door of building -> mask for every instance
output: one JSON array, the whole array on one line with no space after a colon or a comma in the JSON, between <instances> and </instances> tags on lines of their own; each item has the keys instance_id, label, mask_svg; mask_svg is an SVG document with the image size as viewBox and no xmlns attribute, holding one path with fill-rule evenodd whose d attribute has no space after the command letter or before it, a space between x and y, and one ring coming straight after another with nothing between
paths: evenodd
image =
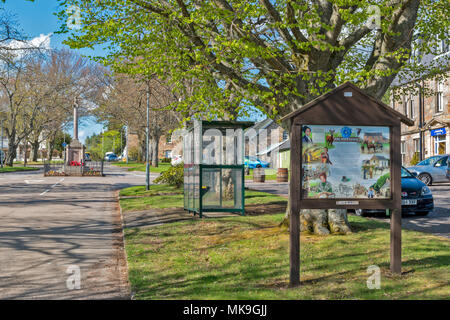
<instances>
[{"instance_id":1,"label":"door of building","mask_svg":"<svg viewBox=\"0 0 450 320\"><path fill-rule=\"evenodd\" d=\"M446 154L446 136L445 134L443 135L438 135L434 136L434 154L437 155Z\"/></svg>"}]
</instances>

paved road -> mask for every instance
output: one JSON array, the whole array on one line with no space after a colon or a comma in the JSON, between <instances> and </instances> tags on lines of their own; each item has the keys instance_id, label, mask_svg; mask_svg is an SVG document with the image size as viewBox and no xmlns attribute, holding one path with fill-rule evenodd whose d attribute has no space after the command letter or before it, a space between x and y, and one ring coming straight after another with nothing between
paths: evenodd
<instances>
[{"instance_id":1,"label":"paved road","mask_svg":"<svg viewBox=\"0 0 450 320\"><path fill-rule=\"evenodd\" d=\"M402 228L431 233L440 236L450 238L450 183L441 183L430 187L432 191L434 199L435 209L428 216L422 217L415 216L414 214L404 214L402 218ZM255 183L251 181L246 181L246 187L253 189L267 192L287 197L289 187L288 183L278 183L270 181L266 181L265 183ZM376 218L389 222L388 218Z\"/></svg>"},{"instance_id":2,"label":"paved road","mask_svg":"<svg viewBox=\"0 0 450 320\"><path fill-rule=\"evenodd\" d=\"M116 168L106 168L107 177L50 177L44 178L42 170L34 172L0 174L0 299L129 299L126 268L121 238L120 218L116 197L116 190L133 185L141 185L145 183L144 172L129 172ZM81 290L68 290L67 279L77 273L78 267L81 275ZM74 285L74 281L68 283Z\"/></svg>"}]
</instances>

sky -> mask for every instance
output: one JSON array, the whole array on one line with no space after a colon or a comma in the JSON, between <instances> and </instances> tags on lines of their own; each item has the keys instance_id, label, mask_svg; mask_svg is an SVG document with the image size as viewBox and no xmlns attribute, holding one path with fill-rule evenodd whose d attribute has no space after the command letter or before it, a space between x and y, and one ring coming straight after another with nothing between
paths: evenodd
<instances>
[{"instance_id":1,"label":"sky","mask_svg":"<svg viewBox=\"0 0 450 320\"><path fill-rule=\"evenodd\" d=\"M50 35L50 47L57 49L71 49L62 43L67 37L67 35L53 33L59 29L59 22L54 13L59 11L59 5L57 0L36 0L32 2L24 0L7 0L5 4L0 3L0 7L2 7L9 13L14 15L25 35L34 40L43 39ZM84 143L86 137L90 136L95 133L101 133L103 125L96 122L95 118L91 117L80 122L79 135L80 140ZM105 52L100 48L93 50L89 49L75 50L77 52L84 55L101 55ZM264 118L260 112L253 112L251 116L241 118L238 120L253 121L258 121ZM67 126L66 132L72 134L73 126Z\"/></svg>"},{"instance_id":2,"label":"sky","mask_svg":"<svg viewBox=\"0 0 450 320\"><path fill-rule=\"evenodd\" d=\"M19 24L20 28L27 37L36 41L39 39L45 39L46 36L50 36L50 42L49 44L51 48L60 49L64 48L69 50L69 47L61 43L66 39L67 35L54 34L59 28L59 22L54 13L58 11L59 6L57 0L35 0L33 3L25 0L7 0L5 4L1 3L0 7L4 8L8 13L15 15L15 18ZM97 123L94 118L84 119L80 124L79 135L80 140L84 142L86 137L96 133L100 133L102 129L102 125ZM103 50L99 49L93 50L87 49L82 50L74 50L83 55L101 55ZM72 135L72 128L70 126L65 130Z\"/></svg>"}]
</instances>

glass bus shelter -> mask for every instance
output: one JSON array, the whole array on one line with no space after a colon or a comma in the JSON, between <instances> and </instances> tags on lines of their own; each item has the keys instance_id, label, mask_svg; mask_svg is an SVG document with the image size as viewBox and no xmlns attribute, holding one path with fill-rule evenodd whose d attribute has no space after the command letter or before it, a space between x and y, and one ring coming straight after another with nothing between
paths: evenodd
<instances>
[{"instance_id":1,"label":"glass bus shelter","mask_svg":"<svg viewBox=\"0 0 450 320\"><path fill-rule=\"evenodd\" d=\"M250 122L214 121L195 121L193 125L188 128L183 140L184 154L184 209L202 217L204 212L236 212L244 215L245 211L244 204L244 130L254 124Z\"/></svg>"}]
</instances>

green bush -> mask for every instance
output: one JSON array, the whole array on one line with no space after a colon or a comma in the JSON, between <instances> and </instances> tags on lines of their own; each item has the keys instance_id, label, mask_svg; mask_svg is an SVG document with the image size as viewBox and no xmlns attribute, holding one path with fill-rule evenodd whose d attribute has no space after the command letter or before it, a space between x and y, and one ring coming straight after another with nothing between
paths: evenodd
<instances>
[{"instance_id":1,"label":"green bush","mask_svg":"<svg viewBox=\"0 0 450 320\"><path fill-rule=\"evenodd\" d=\"M184 181L184 164L182 163L175 166L170 167L168 170L162 172L158 178L153 181L156 183L162 183L167 184L171 186L175 186L179 188L183 185Z\"/></svg>"},{"instance_id":2,"label":"green bush","mask_svg":"<svg viewBox=\"0 0 450 320\"><path fill-rule=\"evenodd\" d=\"M139 151L138 147L134 146L129 149L128 155L131 160L138 160L140 157Z\"/></svg>"},{"instance_id":3,"label":"green bush","mask_svg":"<svg viewBox=\"0 0 450 320\"><path fill-rule=\"evenodd\" d=\"M416 165L419 161L419 152L415 152L410 162L410 163L412 166Z\"/></svg>"},{"instance_id":4,"label":"green bush","mask_svg":"<svg viewBox=\"0 0 450 320\"><path fill-rule=\"evenodd\" d=\"M171 158L163 158L159 161L162 163L171 163Z\"/></svg>"}]
</instances>

